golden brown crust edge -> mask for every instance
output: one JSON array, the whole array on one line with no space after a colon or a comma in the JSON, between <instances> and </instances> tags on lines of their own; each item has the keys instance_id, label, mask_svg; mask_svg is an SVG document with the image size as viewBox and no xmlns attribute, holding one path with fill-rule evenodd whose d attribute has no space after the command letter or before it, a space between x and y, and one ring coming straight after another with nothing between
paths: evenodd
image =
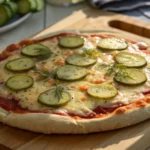
<instances>
[{"instance_id":1,"label":"golden brown crust edge","mask_svg":"<svg viewBox=\"0 0 150 150\"><path fill-rule=\"evenodd\" d=\"M122 114L118 114L114 113L111 115L102 118L86 119L76 120L70 117L65 116L61 116L53 114L48 114L32 113L22 114L10 113L5 116L6 117L0 117L0 121L1 121L5 124L15 127L27 130L48 134L54 133L61 134L83 134L95 132L99 132L103 131L112 130L129 126L138 123L147 119L150 118L150 104L147 105L147 106L134 109L133 110L131 109ZM0 115L1 116L1 112Z\"/></svg>"}]
</instances>

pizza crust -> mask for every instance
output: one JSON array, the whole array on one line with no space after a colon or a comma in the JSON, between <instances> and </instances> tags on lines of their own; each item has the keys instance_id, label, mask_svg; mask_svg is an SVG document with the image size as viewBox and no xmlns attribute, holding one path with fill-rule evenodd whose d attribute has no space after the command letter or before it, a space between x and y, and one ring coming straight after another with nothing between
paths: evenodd
<instances>
[{"instance_id":1,"label":"pizza crust","mask_svg":"<svg viewBox=\"0 0 150 150\"><path fill-rule=\"evenodd\" d=\"M9 113L8 111L7 111L2 108L0 108L0 121L3 122L4 122L5 119Z\"/></svg>"},{"instance_id":2,"label":"pizza crust","mask_svg":"<svg viewBox=\"0 0 150 150\"><path fill-rule=\"evenodd\" d=\"M72 118L67 116L63 116L52 114L33 113L21 114L11 113L7 115L3 121L5 124L27 130L48 134L54 133L63 134L83 134L103 131L112 130L129 126L138 123L147 119L150 118L150 104L147 104L147 106L133 109L134 110L129 110L122 114L116 114L115 112L108 116L107 117L90 119L80 119L76 120Z\"/></svg>"}]
</instances>

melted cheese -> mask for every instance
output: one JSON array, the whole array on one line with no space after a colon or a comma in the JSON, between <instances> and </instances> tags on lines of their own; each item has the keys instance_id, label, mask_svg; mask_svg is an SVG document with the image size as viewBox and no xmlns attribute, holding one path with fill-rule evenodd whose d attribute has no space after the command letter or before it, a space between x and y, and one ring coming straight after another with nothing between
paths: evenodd
<instances>
[{"instance_id":1,"label":"melted cheese","mask_svg":"<svg viewBox=\"0 0 150 150\"><path fill-rule=\"evenodd\" d=\"M89 96L86 92L80 91L79 87L83 85L93 85L92 79L99 80L104 80L104 76L106 69L104 68L99 70L95 69L97 64L93 66L87 68L88 74L84 80L80 81L73 82L71 83L67 83L69 87L75 87L75 90L71 90L69 91L72 97L72 99L65 105L58 108L49 107L41 104L38 102L38 98L41 93L51 88L53 86L47 82L40 81L36 81L36 75L33 70L21 74L26 74L32 76L35 81L33 87L28 89L16 92L9 89L3 84L0 88L0 95L5 97L9 97L13 96L19 101L19 105L24 108L27 108L31 110L48 110L54 112L60 112L86 116L94 110L98 106L107 107L111 107L113 104L120 103L128 104L139 99L144 97L142 92L150 89L150 55L147 56L139 50L136 44L130 46L126 51L130 51L130 52L139 54L147 58L147 66L143 69L147 76L147 82L139 86L134 87L130 86L125 86L115 83L115 85L118 90L118 95L115 97L108 100L102 99L97 99ZM65 62L66 57L65 52L71 49L63 49L58 46L58 39L53 39L53 40L41 42L45 45L49 47L54 54L48 59L37 63L35 66L40 67L41 65L50 70L57 68L56 62L61 59ZM21 73L16 73L9 71L5 69L5 65L8 61L22 56L17 52L12 56L0 62L0 82L6 82L9 77L16 74L20 74ZM111 55L109 53L103 54L100 58L96 58L98 63L105 63L109 64L114 62L113 55L117 52L112 52ZM85 43L83 48L96 49L96 44L101 38L93 38L85 39ZM75 53L81 51L81 47L74 50ZM106 82L111 82L114 80L110 77ZM61 85L62 84L67 82L60 81ZM86 100L82 100L85 96Z\"/></svg>"}]
</instances>

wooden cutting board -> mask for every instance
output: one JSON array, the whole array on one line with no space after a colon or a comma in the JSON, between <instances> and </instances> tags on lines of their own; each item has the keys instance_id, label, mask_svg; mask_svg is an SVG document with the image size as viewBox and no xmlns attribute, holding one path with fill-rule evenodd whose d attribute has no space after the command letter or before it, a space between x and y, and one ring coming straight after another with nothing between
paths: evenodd
<instances>
[{"instance_id":1,"label":"wooden cutting board","mask_svg":"<svg viewBox=\"0 0 150 150\"><path fill-rule=\"evenodd\" d=\"M146 150L150 145L150 120L141 123L133 126L122 129L100 133L91 134L83 135L48 135L40 134L18 129L14 128L1 124L0 125L0 145L0 150L14 149L21 150ZM54 25L49 27L43 31L33 37L34 38L40 37L55 31L61 30L76 29L87 30L91 29L98 30L109 30L114 31L118 35L129 37L131 39L143 41L150 44L150 24L142 22L138 20L125 16L108 12L103 12L103 11L87 8L76 12L70 16Z\"/></svg>"}]
</instances>

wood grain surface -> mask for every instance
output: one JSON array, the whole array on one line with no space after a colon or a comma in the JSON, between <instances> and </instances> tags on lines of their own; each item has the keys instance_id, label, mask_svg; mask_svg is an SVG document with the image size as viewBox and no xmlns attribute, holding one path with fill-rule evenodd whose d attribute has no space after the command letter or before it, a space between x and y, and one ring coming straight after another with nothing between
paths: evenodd
<instances>
[{"instance_id":1,"label":"wood grain surface","mask_svg":"<svg viewBox=\"0 0 150 150\"><path fill-rule=\"evenodd\" d=\"M8 150L12 149L23 150L146 150L150 145L150 119L139 124L129 127L113 131L83 135L47 135L35 133L19 129L14 128L1 124L0 125L0 150ZM145 41L146 43L150 43L150 24L125 16L108 12L98 11L100 10L90 9L89 8L76 12L63 20L39 33L32 38L40 37L55 31L62 30L70 29L91 30L110 30L116 32L117 35L124 36L134 40Z\"/></svg>"}]
</instances>

